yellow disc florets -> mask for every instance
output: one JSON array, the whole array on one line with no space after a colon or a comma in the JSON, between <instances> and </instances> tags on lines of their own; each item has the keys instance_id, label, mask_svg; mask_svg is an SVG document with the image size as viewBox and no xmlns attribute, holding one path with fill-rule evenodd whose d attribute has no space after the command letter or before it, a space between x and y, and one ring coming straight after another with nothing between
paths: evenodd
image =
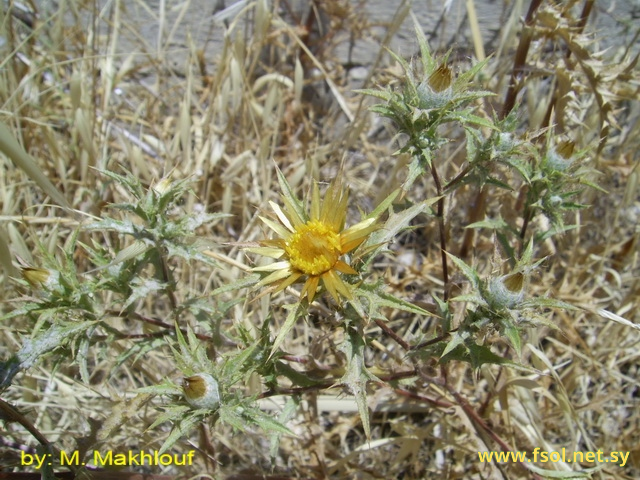
<instances>
[{"instance_id":1,"label":"yellow disc florets","mask_svg":"<svg viewBox=\"0 0 640 480\"><path fill-rule=\"evenodd\" d=\"M307 275L320 275L332 269L336 264L341 254L341 244L340 235L329 226L321 221L313 220L297 228L286 243L285 251L293 268Z\"/></svg>"}]
</instances>

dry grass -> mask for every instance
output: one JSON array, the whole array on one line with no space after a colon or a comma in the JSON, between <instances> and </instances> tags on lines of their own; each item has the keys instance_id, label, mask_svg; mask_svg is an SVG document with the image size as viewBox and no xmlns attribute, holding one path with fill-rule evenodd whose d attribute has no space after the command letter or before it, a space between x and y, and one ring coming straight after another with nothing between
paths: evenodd
<instances>
[{"instance_id":1,"label":"dry grass","mask_svg":"<svg viewBox=\"0 0 640 480\"><path fill-rule=\"evenodd\" d=\"M147 186L166 176L193 179L193 192L183 200L182 211L226 212L233 216L196 233L222 267L176 264L175 277L186 291L206 293L241 278L253 261L236 244L256 241L266 234L257 218L279 194L274 162L298 192L307 192L313 179L329 180L343 162L355 216L358 207L368 212L403 180L400 173L408 159L391 155L398 145L391 128L366 111L369 101L351 90L396 81L402 76L383 48L390 37L381 39L376 65L369 65L365 80L358 80L333 54L339 44L367 36L372 27L353 3L337 0L316 3L317 13L307 25L294 19L285 2L252 2L240 15L212 23L208 12L194 28L199 36L185 34L181 13L189 4L168 2L164 11L138 1L107 3L103 10L89 1L61 3L58 10L37 10L37 16L5 3L0 20L0 120L37 163L34 172L2 155L0 245L3 314L13 310L20 292L14 281L18 257L33 266L43 265L43 251L57 256L80 223L104 214L109 203L130 200L125 192L95 170L130 171ZM152 471L185 477L197 474L248 479L275 472L289 478L536 478L517 464L480 464L476 452L510 447L521 451L534 449L631 452L626 467L605 464L591 473L594 478L640 478L640 268L638 255L639 177L638 72L626 45L613 45L601 58L588 53L593 47L548 14L537 23L536 39L526 58L527 85L520 108L523 129L532 132L551 126L590 151L591 166L601 172L597 181L608 193L589 191L583 201L593 205L567 221L579 227L541 245L541 256L550 255L531 283L531 294L551 294L583 309L552 314L558 329L530 329L520 362L533 371L486 365L476 371L461 362L440 369L434 358L421 362L428 377L446 376L446 388L414 377L371 387L372 442L366 440L352 400L340 388L303 393L301 408L289 426L299 437L283 439L272 465L268 437L260 430L238 434L219 422L213 429L203 426L176 450L198 449L195 467ZM21 409L47 440L64 450L92 449L121 451L158 448L168 433L169 424L148 431L161 400L142 403L135 389L180 377L167 348L145 351L139 359L115 360L136 343L130 338L90 352L90 383L80 381L77 364L44 362L20 375L1 397ZM376 265L377 275L386 279L392 293L432 310L431 292L443 290L436 222L418 216L414 230L404 233ZM309 372L331 380L344 363L336 346L342 341L328 304L317 302L307 322L295 326L284 349ZM527 13L515 10L480 86L498 92L494 106L499 110L517 55L518 17ZM365 332L371 341L366 360L383 380L412 367L399 346L372 323ZM271 314L278 325L286 315L277 296L239 302L221 322L228 328L240 324L253 332ZM449 202L450 250L458 254L477 191L467 186ZM19 448L37 444L18 422L0 423L0 472L19 461ZM0 359L17 351L32 327L25 318L0 323ZM389 327L406 340L429 338L435 328L405 313L390 312ZM466 260L487 274L494 268L495 239L488 233L477 234ZM464 135L441 150L442 176L451 179L463 167ZM489 191L486 214L508 217L514 198L496 189ZM76 211L62 210L42 189L47 178ZM81 241L95 241L116 252L121 241L116 235L91 233ZM426 181L410 193L409 202L435 196L435 188ZM150 300L138 306L166 319L170 304ZM148 333L147 325L121 320L112 327L134 333ZM387 28L396 31L410 11L403 4ZM134 19L145 12L152 20L155 38ZM74 260L80 272L93 267L80 250ZM482 55L481 31L472 26L476 55ZM262 388L256 378L247 380L246 391L257 392ZM541 467L568 472L574 465L555 463ZM493 339L498 350L512 356L501 339ZM247 292L230 292L226 300L238 299ZM205 326L193 324L198 333L210 334ZM210 45L216 39L219 47L212 56ZM454 273L453 282L463 284L463 277ZM264 399L264 409L278 408ZM546 111L556 98L552 117Z\"/></svg>"}]
</instances>

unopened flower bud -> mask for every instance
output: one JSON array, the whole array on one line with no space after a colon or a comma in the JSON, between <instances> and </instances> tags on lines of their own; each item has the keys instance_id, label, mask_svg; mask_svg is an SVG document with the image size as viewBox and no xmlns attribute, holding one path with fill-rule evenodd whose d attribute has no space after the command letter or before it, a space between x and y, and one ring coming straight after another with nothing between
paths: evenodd
<instances>
[{"instance_id":1,"label":"unopened flower bud","mask_svg":"<svg viewBox=\"0 0 640 480\"><path fill-rule=\"evenodd\" d=\"M218 383L212 375L205 373L200 373L183 379L182 386L186 400L193 407L201 409L216 409L220 403L220 397Z\"/></svg>"},{"instance_id":2,"label":"unopened flower bud","mask_svg":"<svg viewBox=\"0 0 640 480\"><path fill-rule=\"evenodd\" d=\"M565 140L559 144L556 148L556 152L565 159L570 159L573 155L575 148L575 144L573 141Z\"/></svg>"},{"instance_id":3,"label":"unopened flower bud","mask_svg":"<svg viewBox=\"0 0 640 480\"><path fill-rule=\"evenodd\" d=\"M50 275L50 271L46 269L29 267L21 267L21 273L23 277L31 286L35 288L39 288L43 286L49 279Z\"/></svg>"},{"instance_id":4,"label":"unopened flower bud","mask_svg":"<svg viewBox=\"0 0 640 480\"><path fill-rule=\"evenodd\" d=\"M35 289L43 289L52 292L60 292L64 290L61 280L60 272L54 270L31 267L21 267L21 273L24 279Z\"/></svg>"},{"instance_id":5,"label":"unopened flower bud","mask_svg":"<svg viewBox=\"0 0 640 480\"><path fill-rule=\"evenodd\" d=\"M438 93L442 92L451 86L453 78L453 74L450 68L443 62L428 78L428 84L434 92Z\"/></svg>"},{"instance_id":6,"label":"unopened flower bud","mask_svg":"<svg viewBox=\"0 0 640 480\"><path fill-rule=\"evenodd\" d=\"M564 172L570 167L573 162L572 158L575 146L575 143L571 141L563 141L555 147L550 148L546 156L546 165L555 171Z\"/></svg>"},{"instance_id":7,"label":"unopened flower bud","mask_svg":"<svg viewBox=\"0 0 640 480\"><path fill-rule=\"evenodd\" d=\"M519 293L522 291L524 283L524 275L519 272L515 272L502 277L504 285L508 290L515 293Z\"/></svg>"},{"instance_id":8,"label":"unopened flower bud","mask_svg":"<svg viewBox=\"0 0 640 480\"><path fill-rule=\"evenodd\" d=\"M171 185L171 182L169 178L165 177L152 186L152 188L155 192L157 194L160 196L167 192Z\"/></svg>"},{"instance_id":9,"label":"unopened flower bud","mask_svg":"<svg viewBox=\"0 0 640 480\"><path fill-rule=\"evenodd\" d=\"M444 63L434 70L427 79L418 86L417 91L419 99L419 108L427 110L441 108L447 104L453 98L453 92L451 88L453 77L451 69Z\"/></svg>"},{"instance_id":10,"label":"unopened flower bud","mask_svg":"<svg viewBox=\"0 0 640 480\"><path fill-rule=\"evenodd\" d=\"M495 307L500 308L514 308L522 301L524 294L523 290L524 282L524 273L516 272L501 277L493 278L489 281L488 288L489 303Z\"/></svg>"}]
</instances>

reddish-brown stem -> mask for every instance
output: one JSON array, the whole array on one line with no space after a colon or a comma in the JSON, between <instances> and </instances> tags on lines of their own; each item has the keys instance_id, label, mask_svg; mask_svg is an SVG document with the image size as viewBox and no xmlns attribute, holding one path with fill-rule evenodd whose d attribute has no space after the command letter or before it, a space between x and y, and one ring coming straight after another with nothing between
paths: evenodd
<instances>
[{"instance_id":1,"label":"reddish-brown stem","mask_svg":"<svg viewBox=\"0 0 640 480\"><path fill-rule=\"evenodd\" d=\"M266 398L278 395L296 395L334 388L341 388L345 386L338 378L333 378L316 384L302 387L279 388L266 391L260 394L258 398ZM408 370L399 372L391 373L387 375L378 375L377 377L384 382L389 382L417 376L416 370ZM448 408L454 405L445 401L439 404L437 400L429 399L428 397L424 397L402 390L398 390L398 393L403 392L403 396L408 396L432 403L443 408Z\"/></svg>"},{"instance_id":2,"label":"reddish-brown stem","mask_svg":"<svg viewBox=\"0 0 640 480\"><path fill-rule=\"evenodd\" d=\"M443 270L443 277L444 289L443 298L445 302L448 300L449 291L449 281L447 260L446 231L444 220L444 215L445 199L443 193L442 185L434 163L431 161L431 173L436 187L437 195L440 197L437 203L438 207L437 216L438 220L440 243L442 268Z\"/></svg>"},{"instance_id":3,"label":"reddish-brown stem","mask_svg":"<svg viewBox=\"0 0 640 480\"><path fill-rule=\"evenodd\" d=\"M512 447L498 435L493 430L477 413L469 404L466 399L453 388L445 385L450 394L453 395L457 402L464 412L472 421L475 424L486 432L492 440L496 442L500 446L503 451L514 451ZM525 462L519 461L519 464L528 471ZM541 478L533 472L533 478L539 479Z\"/></svg>"},{"instance_id":4,"label":"reddish-brown stem","mask_svg":"<svg viewBox=\"0 0 640 480\"><path fill-rule=\"evenodd\" d=\"M407 351L411 349L410 345L402 338L398 335L387 325L382 321L382 320L378 319L374 321L383 331L386 335L393 339L399 345L405 350Z\"/></svg>"},{"instance_id":5,"label":"reddish-brown stem","mask_svg":"<svg viewBox=\"0 0 640 480\"><path fill-rule=\"evenodd\" d=\"M447 383L445 379L441 378L433 378L418 370L417 374L428 383L432 383L444 388L455 400L457 405L460 406L467 417L478 427L485 431L493 441L500 445L503 451L513 451L512 447L497 434L493 430L475 410L471 406L465 398L456 390ZM456 405L442 400L438 400L439 406L446 408ZM403 392L396 389L396 393L413 398L419 397L407 391L408 395ZM526 468L524 462L519 462L522 467ZM540 477L534 474L533 478L539 479ZM425 400L430 400L425 397Z\"/></svg>"},{"instance_id":6,"label":"reddish-brown stem","mask_svg":"<svg viewBox=\"0 0 640 480\"><path fill-rule=\"evenodd\" d=\"M162 321L133 312L122 312L114 310L107 310L105 313L109 316L123 318L132 318L141 321L167 329L174 329L173 325L163 322ZM212 339L210 336L204 334L194 333L197 338L204 341L208 341ZM187 333L186 329L181 329L181 331L185 336Z\"/></svg>"},{"instance_id":7,"label":"reddish-brown stem","mask_svg":"<svg viewBox=\"0 0 640 480\"><path fill-rule=\"evenodd\" d=\"M422 395L399 388L395 388L394 390L398 395L415 400L424 402L429 403L435 406L447 409L456 405L445 400L438 400Z\"/></svg>"},{"instance_id":8,"label":"reddish-brown stem","mask_svg":"<svg viewBox=\"0 0 640 480\"><path fill-rule=\"evenodd\" d=\"M452 188L464 179L464 178L473 168L471 164L467 164L465 168L460 172L450 181L444 186L443 191L446 192Z\"/></svg>"},{"instance_id":9,"label":"reddish-brown stem","mask_svg":"<svg viewBox=\"0 0 640 480\"><path fill-rule=\"evenodd\" d=\"M595 1L596 0L585 0L581 14L576 26L576 32L581 34L586 25ZM554 88L554 93L549 104L543 120L540 126L541 130L550 125L551 115L558 98L557 93L557 83ZM572 52L570 48L568 48L566 54L566 59L570 58Z\"/></svg>"},{"instance_id":10,"label":"reddish-brown stem","mask_svg":"<svg viewBox=\"0 0 640 480\"><path fill-rule=\"evenodd\" d=\"M161 337L167 334L167 332L163 332L159 331L154 333L144 334L126 334L121 332L117 332L118 340L144 339L155 338ZM95 335L90 338L96 342L105 341L109 339L109 337L105 335Z\"/></svg>"},{"instance_id":11,"label":"reddish-brown stem","mask_svg":"<svg viewBox=\"0 0 640 480\"><path fill-rule=\"evenodd\" d=\"M532 27L534 23L534 17L537 10L542 3L542 0L532 0L528 11L524 21L524 25L519 44L515 55L513 68L508 89L505 98L502 109L500 113L500 118L503 119L509 114L514 107L519 89L520 78L525 69L525 65L532 37Z\"/></svg>"},{"instance_id":12,"label":"reddish-brown stem","mask_svg":"<svg viewBox=\"0 0 640 480\"><path fill-rule=\"evenodd\" d=\"M523 217L523 224L520 233L521 245L523 249L524 247L524 242L528 225L531 219L531 216L529 208L527 207L524 212Z\"/></svg>"},{"instance_id":13,"label":"reddish-brown stem","mask_svg":"<svg viewBox=\"0 0 640 480\"><path fill-rule=\"evenodd\" d=\"M483 219L488 190L487 185L483 185L477 193L476 198L470 209L467 225L470 225ZM463 259L467 257L472 246L475 233L474 229L468 228L465 231L462 244L459 253L459 257Z\"/></svg>"},{"instance_id":14,"label":"reddish-brown stem","mask_svg":"<svg viewBox=\"0 0 640 480\"><path fill-rule=\"evenodd\" d=\"M451 331L432 339L410 347L410 350L418 350L437 343L447 338L453 332L457 330L458 329L456 329L451 330Z\"/></svg>"},{"instance_id":15,"label":"reddish-brown stem","mask_svg":"<svg viewBox=\"0 0 640 480\"><path fill-rule=\"evenodd\" d=\"M23 426L42 446L49 448L51 444L47 439L25 416L9 403L0 398L0 417L4 419L8 422L16 422Z\"/></svg>"},{"instance_id":16,"label":"reddish-brown stem","mask_svg":"<svg viewBox=\"0 0 640 480\"><path fill-rule=\"evenodd\" d=\"M172 310L176 316L176 320L178 320L177 297L176 299L175 293L171 287L168 287L165 291L169 299ZM170 276L169 269L164 256L161 256L160 260L162 271L163 282L169 284Z\"/></svg>"}]
</instances>

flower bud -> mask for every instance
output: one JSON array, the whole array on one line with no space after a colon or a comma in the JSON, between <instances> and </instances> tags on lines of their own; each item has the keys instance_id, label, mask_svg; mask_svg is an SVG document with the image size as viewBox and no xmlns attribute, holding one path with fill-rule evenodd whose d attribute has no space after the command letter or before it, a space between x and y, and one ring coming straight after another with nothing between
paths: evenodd
<instances>
[{"instance_id":1,"label":"flower bud","mask_svg":"<svg viewBox=\"0 0 640 480\"><path fill-rule=\"evenodd\" d=\"M575 143L571 141L563 141L555 147L551 147L547 153L546 158L546 165L550 168L555 171L563 172L569 169L573 162L572 158L575 146Z\"/></svg>"},{"instance_id":2,"label":"flower bud","mask_svg":"<svg viewBox=\"0 0 640 480\"><path fill-rule=\"evenodd\" d=\"M43 286L49 279L50 275L50 271L46 269L29 267L21 267L21 273L24 279L34 288L39 288Z\"/></svg>"},{"instance_id":3,"label":"flower bud","mask_svg":"<svg viewBox=\"0 0 640 480\"><path fill-rule=\"evenodd\" d=\"M212 375L205 373L200 373L183 379L182 386L186 400L192 407L206 409L216 409L220 403L220 397L218 383Z\"/></svg>"},{"instance_id":4,"label":"flower bud","mask_svg":"<svg viewBox=\"0 0 640 480\"><path fill-rule=\"evenodd\" d=\"M21 270L22 277L35 289L40 289L51 292L63 292L64 288L59 271L47 269L31 267L22 267Z\"/></svg>"},{"instance_id":5,"label":"flower bud","mask_svg":"<svg viewBox=\"0 0 640 480\"><path fill-rule=\"evenodd\" d=\"M442 64L435 70L431 74L427 79L418 86L417 90L419 101L418 107L425 110L441 108L447 104L453 98L452 86L453 74L450 68L446 64Z\"/></svg>"},{"instance_id":6,"label":"flower bud","mask_svg":"<svg viewBox=\"0 0 640 480\"><path fill-rule=\"evenodd\" d=\"M575 142L566 140L559 144L556 148L556 152L563 158L567 160L571 159L573 155L575 148Z\"/></svg>"},{"instance_id":7,"label":"flower bud","mask_svg":"<svg viewBox=\"0 0 640 480\"><path fill-rule=\"evenodd\" d=\"M488 286L488 300L491 305L498 308L514 308L522 301L524 294L523 290L524 282L524 274L520 272L513 273L490 279Z\"/></svg>"},{"instance_id":8,"label":"flower bud","mask_svg":"<svg viewBox=\"0 0 640 480\"><path fill-rule=\"evenodd\" d=\"M453 78L453 74L451 70L447 65L443 63L429 76L427 82L429 86L434 92L438 93L442 92L451 86Z\"/></svg>"},{"instance_id":9,"label":"flower bud","mask_svg":"<svg viewBox=\"0 0 640 480\"><path fill-rule=\"evenodd\" d=\"M165 177L166 178L163 178L152 186L152 188L157 195L161 196L165 194L169 189L171 186L171 182L169 178Z\"/></svg>"}]
</instances>

